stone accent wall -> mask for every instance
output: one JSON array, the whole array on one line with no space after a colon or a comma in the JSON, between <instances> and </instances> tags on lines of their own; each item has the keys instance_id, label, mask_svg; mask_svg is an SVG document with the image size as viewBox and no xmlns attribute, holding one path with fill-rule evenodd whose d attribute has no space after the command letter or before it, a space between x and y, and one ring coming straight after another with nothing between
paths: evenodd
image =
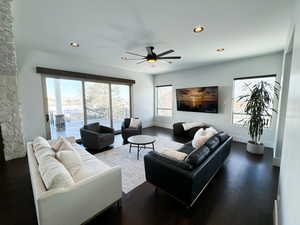
<instances>
[{"instance_id":1,"label":"stone accent wall","mask_svg":"<svg viewBox=\"0 0 300 225\"><path fill-rule=\"evenodd\" d=\"M0 124L2 128L2 134L4 142L4 149L5 159L8 160L25 156L25 150L21 119L20 106L18 96L17 69L14 37L12 28L13 24L13 20L11 8L11 0L1 0L0 3Z\"/></svg>"}]
</instances>

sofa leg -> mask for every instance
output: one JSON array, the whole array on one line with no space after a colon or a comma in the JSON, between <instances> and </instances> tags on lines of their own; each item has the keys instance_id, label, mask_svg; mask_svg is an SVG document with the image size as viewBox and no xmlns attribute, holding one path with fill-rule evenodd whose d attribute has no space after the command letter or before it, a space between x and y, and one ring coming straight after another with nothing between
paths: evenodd
<instances>
[{"instance_id":1,"label":"sofa leg","mask_svg":"<svg viewBox=\"0 0 300 225\"><path fill-rule=\"evenodd\" d=\"M122 207L122 200L120 198L117 202L117 206L120 210Z\"/></svg>"},{"instance_id":2,"label":"sofa leg","mask_svg":"<svg viewBox=\"0 0 300 225\"><path fill-rule=\"evenodd\" d=\"M190 210L191 208L191 206L190 205L186 205L186 210Z\"/></svg>"}]
</instances>

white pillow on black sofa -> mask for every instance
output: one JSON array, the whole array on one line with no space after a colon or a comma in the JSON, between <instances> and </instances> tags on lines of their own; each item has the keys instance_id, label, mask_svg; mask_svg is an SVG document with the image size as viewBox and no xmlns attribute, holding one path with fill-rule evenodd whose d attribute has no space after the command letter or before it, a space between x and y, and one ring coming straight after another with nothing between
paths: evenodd
<instances>
[{"instance_id":1,"label":"white pillow on black sofa","mask_svg":"<svg viewBox=\"0 0 300 225\"><path fill-rule=\"evenodd\" d=\"M193 139L192 143L193 147L198 149L199 148L205 144L209 139L211 137L218 133L213 127L211 127L204 129L202 128L197 131Z\"/></svg>"},{"instance_id":2,"label":"white pillow on black sofa","mask_svg":"<svg viewBox=\"0 0 300 225\"><path fill-rule=\"evenodd\" d=\"M159 153L166 156L177 160L182 161L186 158L187 154L183 152L180 152L176 150L166 149L159 151Z\"/></svg>"},{"instance_id":3,"label":"white pillow on black sofa","mask_svg":"<svg viewBox=\"0 0 300 225\"><path fill-rule=\"evenodd\" d=\"M140 119L131 118L129 126L129 128L138 128L141 122Z\"/></svg>"},{"instance_id":4,"label":"white pillow on black sofa","mask_svg":"<svg viewBox=\"0 0 300 225\"><path fill-rule=\"evenodd\" d=\"M182 125L184 130L186 131L190 129L195 127L206 126L206 124L202 122L186 122L188 123L183 123Z\"/></svg>"}]
</instances>

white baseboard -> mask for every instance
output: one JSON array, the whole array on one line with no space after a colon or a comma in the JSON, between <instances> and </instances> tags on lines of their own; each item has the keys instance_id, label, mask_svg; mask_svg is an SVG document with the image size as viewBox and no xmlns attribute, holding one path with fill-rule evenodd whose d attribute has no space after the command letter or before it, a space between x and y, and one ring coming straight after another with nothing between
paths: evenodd
<instances>
[{"instance_id":1,"label":"white baseboard","mask_svg":"<svg viewBox=\"0 0 300 225\"><path fill-rule=\"evenodd\" d=\"M279 158L273 158L273 160L272 165L276 167L280 167L280 165L281 159Z\"/></svg>"},{"instance_id":2,"label":"white baseboard","mask_svg":"<svg viewBox=\"0 0 300 225\"><path fill-rule=\"evenodd\" d=\"M171 124L168 122L154 121L154 126L161 127L165 128L172 129L172 124Z\"/></svg>"},{"instance_id":3,"label":"white baseboard","mask_svg":"<svg viewBox=\"0 0 300 225\"><path fill-rule=\"evenodd\" d=\"M152 127L154 125L153 121L142 121L143 128Z\"/></svg>"},{"instance_id":4,"label":"white baseboard","mask_svg":"<svg viewBox=\"0 0 300 225\"><path fill-rule=\"evenodd\" d=\"M273 217L273 219L274 225L280 225L279 222L279 218L278 214L279 216L278 211L278 202L276 199L274 202Z\"/></svg>"}]
</instances>

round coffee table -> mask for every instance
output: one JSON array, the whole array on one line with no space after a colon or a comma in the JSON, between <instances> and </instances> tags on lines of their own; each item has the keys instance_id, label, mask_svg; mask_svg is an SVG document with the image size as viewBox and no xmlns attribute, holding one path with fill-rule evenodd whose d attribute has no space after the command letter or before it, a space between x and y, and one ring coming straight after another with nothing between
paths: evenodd
<instances>
[{"instance_id":1,"label":"round coffee table","mask_svg":"<svg viewBox=\"0 0 300 225\"><path fill-rule=\"evenodd\" d=\"M156 141L155 137L154 137L147 135L137 135L128 138L128 142L130 143L129 151L131 154L131 148L133 147L137 147L137 160L139 160L139 153L142 148L150 148L154 151L155 151L154 146L154 142ZM150 145L151 143L152 147L148 147L145 145Z\"/></svg>"}]
</instances>

